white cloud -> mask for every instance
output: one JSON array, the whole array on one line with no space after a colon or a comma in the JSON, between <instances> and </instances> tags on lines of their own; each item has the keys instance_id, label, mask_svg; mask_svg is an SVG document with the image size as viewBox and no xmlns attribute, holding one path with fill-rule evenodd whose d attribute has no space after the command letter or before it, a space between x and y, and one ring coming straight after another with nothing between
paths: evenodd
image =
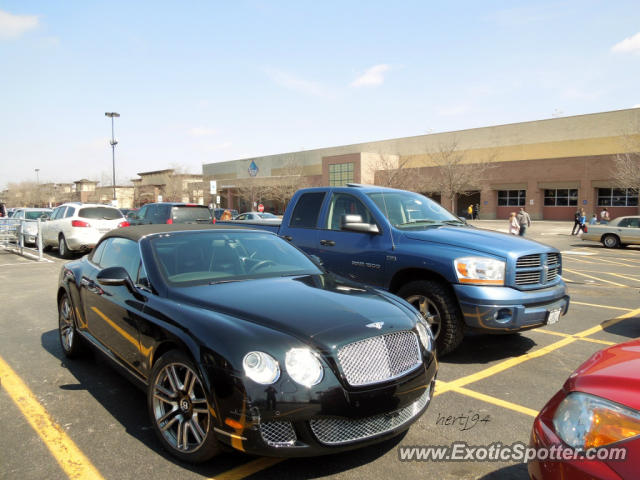
<instances>
[{"instance_id":1,"label":"white cloud","mask_svg":"<svg viewBox=\"0 0 640 480\"><path fill-rule=\"evenodd\" d=\"M0 37L9 38L18 37L27 31L32 30L38 27L39 21L38 17L34 15L16 15L0 10Z\"/></svg>"},{"instance_id":2,"label":"white cloud","mask_svg":"<svg viewBox=\"0 0 640 480\"><path fill-rule=\"evenodd\" d=\"M287 89L311 95L323 97L329 97L331 96L327 90L320 83L300 78L283 71L270 68L266 70L267 75L277 84Z\"/></svg>"},{"instance_id":3,"label":"white cloud","mask_svg":"<svg viewBox=\"0 0 640 480\"><path fill-rule=\"evenodd\" d=\"M218 132L217 130L212 128L206 127L194 127L189 130L189 135L196 137L212 136L217 134Z\"/></svg>"},{"instance_id":4,"label":"white cloud","mask_svg":"<svg viewBox=\"0 0 640 480\"><path fill-rule=\"evenodd\" d=\"M640 53L640 32L632 36L627 38L616 44L611 48L612 52L624 52L622 53L631 52L636 52Z\"/></svg>"},{"instance_id":5,"label":"white cloud","mask_svg":"<svg viewBox=\"0 0 640 480\"><path fill-rule=\"evenodd\" d=\"M636 104L631 108L640 108L640 104Z\"/></svg>"},{"instance_id":6,"label":"white cloud","mask_svg":"<svg viewBox=\"0 0 640 480\"><path fill-rule=\"evenodd\" d=\"M384 73L390 70L390 66L386 64L380 64L372 67L367 70L364 74L357 78L350 84L352 87L375 86L381 85L384 81Z\"/></svg>"}]
</instances>

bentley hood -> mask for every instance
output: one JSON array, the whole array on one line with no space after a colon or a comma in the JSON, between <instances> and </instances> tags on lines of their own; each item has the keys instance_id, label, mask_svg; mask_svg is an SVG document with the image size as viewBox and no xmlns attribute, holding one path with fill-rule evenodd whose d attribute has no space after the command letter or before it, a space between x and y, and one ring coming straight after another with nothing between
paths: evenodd
<instances>
[{"instance_id":1,"label":"bentley hood","mask_svg":"<svg viewBox=\"0 0 640 480\"><path fill-rule=\"evenodd\" d=\"M329 348L355 340L400 330L414 329L416 315L398 299L389 294L346 281L341 281L330 275L305 275L299 276L248 280L201 286L177 288L171 290L169 296L174 300L264 326L293 336L304 341L317 342Z\"/></svg>"}]
</instances>

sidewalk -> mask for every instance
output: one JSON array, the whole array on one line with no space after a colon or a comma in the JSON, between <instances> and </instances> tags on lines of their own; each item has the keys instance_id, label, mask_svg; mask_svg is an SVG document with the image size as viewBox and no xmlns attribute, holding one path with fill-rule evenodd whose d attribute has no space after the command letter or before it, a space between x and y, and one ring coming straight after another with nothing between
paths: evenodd
<instances>
[{"instance_id":1,"label":"sidewalk","mask_svg":"<svg viewBox=\"0 0 640 480\"><path fill-rule=\"evenodd\" d=\"M533 220L531 226L531 227L527 229L527 235L561 235L570 236L574 221L569 221ZM468 224L485 229L493 230L505 233L508 233L508 220L467 220Z\"/></svg>"}]
</instances>

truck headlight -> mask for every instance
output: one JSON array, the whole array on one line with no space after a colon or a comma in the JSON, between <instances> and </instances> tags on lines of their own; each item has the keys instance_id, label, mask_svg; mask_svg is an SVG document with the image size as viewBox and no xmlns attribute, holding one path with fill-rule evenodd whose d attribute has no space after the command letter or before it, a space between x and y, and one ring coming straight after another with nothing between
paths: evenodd
<instances>
[{"instance_id":1,"label":"truck headlight","mask_svg":"<svg viewBox=\"0 0 640 480\"><path fill-rule=\"evenodd\" d=\"M247 376L254 381L260 384L271 384L277 381L280 375L280 370L277 362L273 357L266 353L258 351L253 351L246 354L243 359L243 368Z\"/></svg>"},{"instance_id":2,"label":"truck headlight","mask_svg":"<svg viewBox=\"0 0 640 480\"><path fill-rule=\"evenodd\" d=\"M632 437L640 435L640 412L628 408L602 398L579 392L572 392L559 405L553 417L553 424L558 435L565 443L574 448L587 450L587 449L600 447Z\"/></svg>"},{"instance_id":3,"label":"truck headlight","mask_svg":"<svg viewBox=\"0 0 640 480\"><path fill-rule=\"evenodd\" d=\"M323 379L323 367L315 354L309 348L293 348L286 353L285 362L286 368L288 373L294 381L304 386L309 387L317 384Z\"/></svg>"},{"instance_id":4,"label":"truck headlight","mask_svg":"<svg viewBox=\"0 0 640 480\"><path fill-rule=\"evenodd\" d=\"M504 285L505 271L505 262L497 259L482 257L466 257L454 259L455 270L459 283L483 285Z\"/></svg>"}]
</instances>

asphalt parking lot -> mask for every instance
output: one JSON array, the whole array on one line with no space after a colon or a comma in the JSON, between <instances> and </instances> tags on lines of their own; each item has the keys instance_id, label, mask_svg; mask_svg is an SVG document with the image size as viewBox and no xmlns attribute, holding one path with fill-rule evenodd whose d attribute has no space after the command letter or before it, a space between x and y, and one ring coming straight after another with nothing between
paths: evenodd
<instances>
[{"instance_id":1,"label":"asphalt parking lot","mask_svg":"<svg viewBox=\"0 0 640 480\"><path fill-rule=\"evenodd\" d=\"M555 246L563 252L564 276L570 290L572 303L568 314L556 324L519 334L504 336L468 335L459 350L441 360L435 396L426 413L405 435L377 446L334 456L291 460L250 457L232 452L201 466L183 465L161 451L148 421L144 395L95 355L72 361L63 357L58 342L55 296L58 273L63 262L54 251L45 256L52 262L36 262L0 249L0 282L3 302L0 317L0 418L3 433L0 437L0 479L84 478L127 479L167 478L266 479L330 478L349 479L388 477L458 479L528 479L525 464L480 462L400 462L398 448L402 446L437 446L463 441L470 445L511 444L518 441L527 442L534 416L578 365L602 348L640 336L640 248L610 250L568 235L571 225L566 222L536 222L527 236ZM502 229L505 222L477 222L484 228ZM458 421L445 422L450 416Z\"/></svg>"}]
</instances>

